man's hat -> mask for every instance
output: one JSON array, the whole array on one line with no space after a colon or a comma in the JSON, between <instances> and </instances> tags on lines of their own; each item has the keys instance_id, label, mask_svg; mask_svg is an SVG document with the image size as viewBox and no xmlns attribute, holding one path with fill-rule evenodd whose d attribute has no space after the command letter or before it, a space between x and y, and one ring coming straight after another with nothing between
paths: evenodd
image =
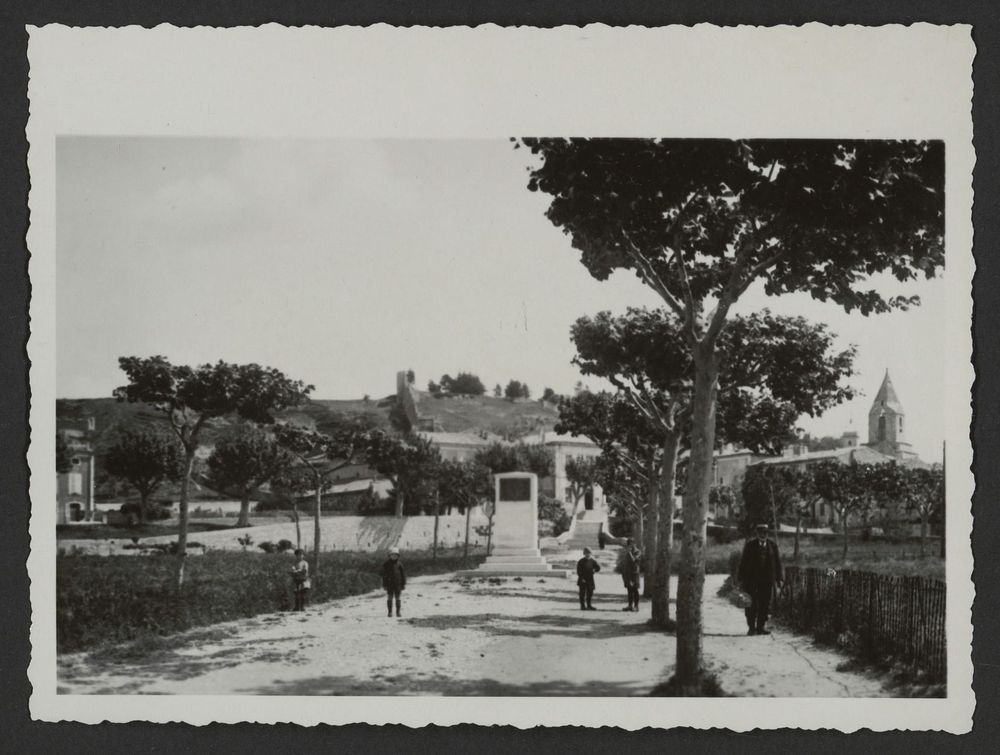
<instances>
[{"instance_id":1,"label":"man's hat","mask_svg":"<svg viewBox=\"0 0 1000 755\"><path fill-rule=\"evenodd\" d=\"M400 551L398 547L394 547L389 550L389 554L392 555L399 555Z\"/></svg>"},{"instance_id":2,"label":"man's hat","mask_svg":"<svg viewBox=\"0 0 1000 755\"><path fill-rule=\"evenodd\" d=\"M589 547L584 547L583 550L583 554L586 555L593 553Z\"/></svg>"},{"instance_id":3,"label":"man's hat","mask_svg":"<svg viewBox=\"0 0 1000 755\"><path fill-rule=\"evenodd\" d=\"M763 530L767 531L769 528L767 523L765 522L760 522L755 525L755 530Z\"/></svg>"}]
</instances>

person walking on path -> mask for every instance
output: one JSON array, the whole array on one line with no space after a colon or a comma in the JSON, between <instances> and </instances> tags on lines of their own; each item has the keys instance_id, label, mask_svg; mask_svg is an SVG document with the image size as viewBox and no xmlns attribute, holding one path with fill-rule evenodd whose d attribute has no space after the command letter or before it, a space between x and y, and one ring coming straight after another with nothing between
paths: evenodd
<instances>
[{"instance_id":1,"label":"person walking on path","mask_svg":"<svg viewBox=\"0 0 1000 755\"><path fill-rule=\"evenodd\" d=\"M294 611L303 611L311 588L311 581L309 575L309 564L305 558L303 549L296 549L294 553L296 562L291 571L293 581L294 601Z\"/></svg>"},{"instance_id":2,"label":"person walking on path","mask_svg":"<svg viewBox=\"0 0 1000 755\"><path fill-rule=\"evenodd\" d=\"M626 590L628 604L622 611L639 611L640 558L641 553L630 537L620 553L616 569L622 577L624 586Z\"/></svg>"},{"instance_id":3,"label":"person walking on path","mask_svg":"<svg viewBox=\"0 0 1000 755\"><path fill-rule=\"evenodd\" d=\"M400 549L393 547L389 552L389 556L382 566L382 583L387 595L387 602L388 616L393 617L393 602L395 602L396 616L401 616L401 593L405 588L406 577L404 569L400 559Z\"/></svg>"},{"instance_id":4,"label":"person walking on path","mask_svg":"<svg viewBox=\"0 0 1000 755\"><path fill-rule=\"evenodd\" d=\"M767 635L771 632L765 628L768 617L772 592L775 586L781 587L783 575L777 544L767 537L768 527L766 523L758 523L755 528L755 536L748 540L744 546L738 574L741 587L751 597L751 604L745 611L748 627L748 635Z\"/></svg>"},{"instance_id":5,"label":"person walking on path","mask_svg":"<svg viewBox=\"0 0 1000 755\"><path fill-rule=\"evenodd\" d=\"M595 588L594 574L600 570L600 566L592 556L591 548L583 548L583 556L577 563L577 569L580 605L580 610L597 610L591 605Z\"/></svg>"}]
</instances>

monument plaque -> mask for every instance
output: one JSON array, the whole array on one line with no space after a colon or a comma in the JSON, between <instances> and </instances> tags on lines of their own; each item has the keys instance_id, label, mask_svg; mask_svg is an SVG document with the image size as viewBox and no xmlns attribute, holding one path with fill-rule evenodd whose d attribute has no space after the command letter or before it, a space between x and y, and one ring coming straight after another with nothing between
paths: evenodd
<instances>
[{"instance_id":1,"label":"monument plaque","mask_svg":"<svg viewBox=\"0 0 1000 755\"><path fill-rule=\"evenodd\" d=\"M494 500L495 512L493 522L493 552L478 569L459 572L461 576L499 575L536 576L566 576L566 571L553 569L542 556L538 544L538 521L537 502L538 478L534 473L512 472L494 475Z\"/></svg>"}]
</instances>

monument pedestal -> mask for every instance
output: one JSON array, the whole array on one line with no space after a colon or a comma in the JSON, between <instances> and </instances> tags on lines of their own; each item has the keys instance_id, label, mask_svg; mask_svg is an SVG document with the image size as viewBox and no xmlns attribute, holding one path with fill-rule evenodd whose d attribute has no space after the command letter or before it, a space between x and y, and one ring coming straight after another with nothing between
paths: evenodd
<instances>
[{"instance_id":1,"label":"monument pedestal","mask_svg":"<svg viewBox=\"0 0 1000 755\"><path fill-rule=\"evenodd\" d=\"M472 577L501 576L545 576L566 578L566 570L554 570L542 556L537 546L537 476L529 473L506 473L495 475L495 512L494 517L493 552L478 569L459 571L457 576Z\"/></svg>"}]
</instances>

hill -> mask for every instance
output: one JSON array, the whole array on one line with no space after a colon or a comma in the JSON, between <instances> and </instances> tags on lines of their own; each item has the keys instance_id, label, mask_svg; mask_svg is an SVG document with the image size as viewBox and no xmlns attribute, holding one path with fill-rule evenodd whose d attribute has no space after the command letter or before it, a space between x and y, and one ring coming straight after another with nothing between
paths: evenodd
<instances>
[{"instance_id":1,"label":"hill","mask_svg":"<svg viewBox=\"0 0 1000 755\"><path fill-rule=\"evenodd\" d=\"M559 418L557 408L552 404L533 400L512 402L502 398L457 396L435 397L425 392L415 391L419 415L433 418L437 429L450 432L482 430L506 437L517 437L542 429L551 429ZM119 429L134 424L164 427L164 417L146 404L120 403L112 398L56 399L57 423L81 419L89 414L95 417L97 429L94 444L99 452L113 443ZM365 417L377 427L390 428L390 412L395 402L394 395L380 399L337 400L315 399L302 406L282 413L280 418L326 431L347 421ZM222 417L206 426L203 436L203 445L212 446L219 434L234 420Z\"/></svg>"},{"instance_id":2,"label":"hill","mask_svg":"<svg viewBox=\"0 0 1000 755\"><path fill-rule=\"evenodd\" d=\"M558 420L558 409L552 404L535 400L520 400L512 402L505 399L488 396L451 396L437 397L422 391L414 391L417 395L416 405L419 415L434 418L436 429L449 432L457 432L483 430L501 436L514 438L544 429L551 429Z\"/></svg>"}]
</instances>

